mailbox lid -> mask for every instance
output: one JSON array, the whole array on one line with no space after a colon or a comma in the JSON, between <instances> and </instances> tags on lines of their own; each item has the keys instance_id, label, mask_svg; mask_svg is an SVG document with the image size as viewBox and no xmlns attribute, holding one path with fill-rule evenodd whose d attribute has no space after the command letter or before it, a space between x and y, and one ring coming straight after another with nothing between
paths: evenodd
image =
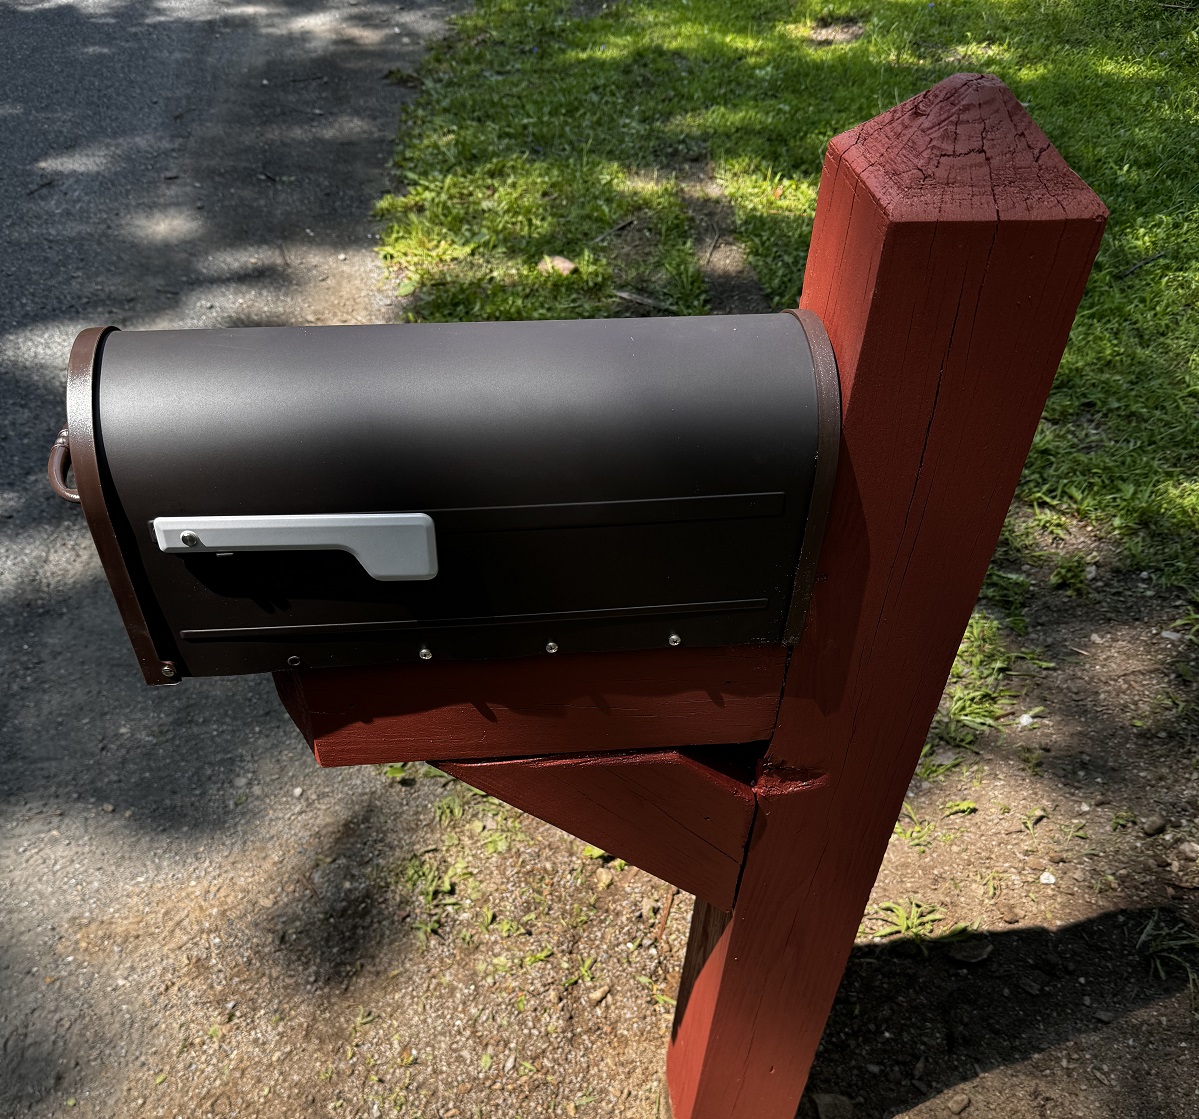
<instances>
[{"instance_id":1,"label":"mailbox lid","mask_svg":"<svg viewBox=\"0 0 1199 1119\"><path fill-rule=\"evenodd\" d=\"M161 641L186 675L273 670L293 661L320 666L414 658L435 643L437 657L521 656L555 645L572 651L660 646L676 631L690 645L780 640L816 470L819 417L812 356L801 325L791 314L755 316L112 333L105 341L95 392L98 437L113 501L128 527L130 571ZM286 551L183 555L164 553L152 529L156 518L425 513L436 531L437 575L422 582L380 582L344 551Z\"/></svg>"}]
</instances>

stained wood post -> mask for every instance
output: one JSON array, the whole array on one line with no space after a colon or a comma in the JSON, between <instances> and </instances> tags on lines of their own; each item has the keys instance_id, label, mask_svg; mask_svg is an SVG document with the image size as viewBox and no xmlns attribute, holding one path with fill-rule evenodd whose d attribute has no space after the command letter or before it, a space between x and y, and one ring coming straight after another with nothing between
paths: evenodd
<instances>
[{"instance_id":1,"label":"stained wood post","mask_svg":"<svg viewBox=\"0 0 1199 1119\"><path fill-rule=\"evenodd\" d=\"M792 1119L867 899L1014 491L1102 235L1107 212L996 77L961 74L832 141L825 161L801 305L823 318L839 363L843 429L839 471L808 624L789 666L778 724L756 788L758 808L732 919L701 903L697 907L667 1065L675 1119Z\"/></svg>"}]
</instances>

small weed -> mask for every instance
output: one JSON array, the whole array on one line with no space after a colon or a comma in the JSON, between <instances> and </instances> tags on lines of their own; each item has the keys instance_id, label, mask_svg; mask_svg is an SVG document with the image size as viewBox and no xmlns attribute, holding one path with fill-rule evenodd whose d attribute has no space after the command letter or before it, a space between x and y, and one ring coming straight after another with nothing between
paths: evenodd
<instances>
[{"instance_id":1,"label":"small weed","mask_svg":"<svg viewBox=\"0 0 1199 1119\"><path fill-rule=\"evenodd\" d=\"M550 946L537 952L525 956L523 961L524 967L529 967L547 960L551 958L554 954L554 949Z\"/></svg>"},{"instance_id":2,"label":"small weed","mask_svg":"<svg viewBox=\"0 0 1199 1119\"><path fill-rule=\"evenodd\" d=\"M953 762L938 762L934 751L936 746L976 752L976 744L985 731L998 727L1002 719L1009 714L1008 706L1017 693L1004 686L1004 679L1011 674L1016 663L1044 664L1032 652L1012 651L1004 640L996 619L981 611L976 611L968 623L952 667L945 696L935 717L916 772L922 776L928 773L928 779L941 776L954 766Z\"/></svg>"},{"instance_id":3,"label":"small weed","mask_svg":"<svg viewBox=\"0 0 1199 1119\"><path fill-rule=\"evenodd\" d=\"M978 872L977 876L982 888L984 896L992 900L997 897L1001 889L1001 875L997 872L993 870L988 872Z\"/></svg>"},{"instance_id":4,"label":"small weed","mask_svg":"<svg viewBox=\"0 0 1199 1119\"><path fill-rule=\"evenodd\" d=\"M1074 839L1089 839L1085 824L1078 822L1071 822L1073 823L1059 825L1058 829L1063 838L1067 840Z\"/></svg>"},{"instance_id":5,"label":"small weed","mask_svg":"<svg viewBox=\"0 0 1199 1119\"><path fill-rule=\"evenodd\" d=\"M440 933L441 921L440 915L434 915L427 918L414 920L412 924L413 929L419 936L423 944L427 945L431 937Z\"/></svg>"},{"instance_id":6,"label":"small weed","mask_svg":"<svg viewBox=\"0 0 1199 1119\"><path fill-rule=\"evenodd\" d=\"M563 929L580 929L587 925L595 907L585 907L578 904L573 904L570 917L558 917L558 921Z\"/></svg>"},{"instance_id":7,"label":"small weed","mask_svg":"<svg viewBox=\"0 0 1199 1119\"><path fill-rule=\"evenodd\" d=\"M1109 873L1100 875L1094 882L1092 887L1093 891L1097 896L1107 892L1117 892L1120 886L1119 881L1114 875Z\"/></svg>"},{"instance_id":8,"label":"small weed","mask_svg":"<svg viewBox=\"0 0 1199 1119\"><path fill-rule=\"evenodd\" d=\"M1133 813L1125 811L1119 811L1114 814L1111 823L1111 830L1116 831L1130 826L1136 822L1137 818Z\"/></svg>"},{"instance_id":9,"label":"small weed","mask_svg":"<svg viewBox=\"0 0 1199 1119\"><path fill-rule=\"evenodd\" d=\"M924 781L929 782L942 779L945 775L962 764L962 758L957 756L946 759L938 759L936 747L930 742L926 742L923 747L915 773L916 777Z\"/></svg>"},{"instance_id":10,"label":"small weed","mask_svg":"<svg viewBox=\"0 0 1199 1119\"><path fill-rule=\"evenodd\" d=\"M920 820L909 802L905 801L903 807L900 818L894 826L894 834L905 841L910 846L920 851L926 851L931 843L933 835L933 828L931 824Z\"/></svg>"},{"instance_id":11,"label":"small weed","mask_svg":"<svg viewBox=\"0 0 1199 1119\"><path fill-rule=\"evenodd\" d=\"M1032 502L1031 526L1044 536L1054 540L1065 540L1069 535L1071 521L1050 504L1040 502L1034 494ZM1053 432L1053 425L1043 419L1036 435L1044 437Z\"/></svg>"},{"instance_id":12,"label":"small weed","mask_svg":"<svg viewBox=\"0 0 1199 1119\"><path fill-rule=\"evenodd\" d=\"M1075 554L1059 559L1049 577L1050 585L1063 590L1069 595L1079 597L1089 596L1091 592L1086 573L1089 561L1081 555Z\"/></svg>"},{"instance_id":13,"label":"small weed","mask_svg":"<svg viewBox=\"0 0 1199 1119\"><path fill-rule=\"evenodd\" d=\"M1031 777L1038 777L1043 776L1043 764L1044 760L1043 753L1037 746L1027 744L1020 746L1019 758L1022 769Z\"/></svg>"},{"instance_id":14,"label":"small weed","mask_svg":"<svg viewBox=\"0 0 1199 1119\"><path fill-rule=\"evenodd\" d=\"M497 855L505 853L508 849L510 842L509 835L505 832L498 829L487 832L482 842L484 849L490 855Z\"/></svg>"},{"instance_id":15,"label":"small weed","mask_svg":"<svg viewBox=\"0 0 1199 1119\"><path fill-rule=\"evenodd\" d=\"M977 812L978 807L976 802L968 800L947 803L944 807L942 813L942 818L948 818L957 815L971 815Z\"/></svg>"},{"instance_id":16,"label":"small weed","mask_svg":"<svg viewBox=\"0 0 1199 1119\"><path fill-rule=\"evenodd\" d=\"M1137 944L1137 950L1148 958L1151 974L1163 980L1167 977L1168 965L1178 965L1186 975L1193 1003L1199 994L1199 932L1183 921L1167 921L1159 912L1155 912L1142 931Z\"/></svg>"},{"instance_id":17,"label":"small weed","mask_svg":"<svg viewBox=\"0 0 1199 1119\"><path fill-rule=\"evenodd\" d=\"M435 860L423 855L414 855L405 861L393 876L393 883L402 887L414 898L424 903L425 912L413 919L412 926L426 944L432 935L439 935L445 914L456 910L465 896L478 892L473 873L459 857L443 870Z\"/></svg>"},{"instance_id":18,"label":"small weed","mask_svg":"<svg viewBox=\"0 0 1199 1119\"><path fill-rule=\"evenodd\" d=\"M442 903L456 892L462 882L471 877L472 873L460 858L443 871L434 860L421 855L413 855L404 863L401 873L403 884L429 907Z\"/></svg>"},{"instance_id":19,"label":"small weed","mask_svg":"<svg viewBox=\"0 0 1199 1119\"><path fill-rule=\"evenodd\" d=\"M365 1027L376 1021L377 1016L373 1012L369 1012L359 1005L355 1020L351 1025L349 1033L352 1041L365 1029Z\"/></svg>"},{"instance_id":20,"label":"small weed","mask_svg":"<svg viewBox=\"0 0 1199 1119\"><path fill-rule=\"evenodd\" d=\"M564 981L564 987L569 988L581 982L590 983L594 978L593 970L597 961L596 957L586 957L581 960L578 970Z\"/></svg>"},{"instance_id":21,"label":"small weed","mask_svg":"<svg viewBox=\"0 0 1199 1119\"><path fill-rule=\"evenodd\" d=\"M664 994L661 985L656 983L648 976L643 975L637 977L637 982L646 988L654 1004L661 1007L674 1007L676 1000Z\"/></svg>"},{"instance_id":22,"label":"small weed","mask_svg":"<svg viewBox=\"0 0 1199 1119\"><path fill-rule=\"evenodd\" d=\"M415 778L411 771L410 763L399 762L388 764L380 767L381 773L385 779L396 782L407 787L415 784Z\"/></svg>"},{"instance_id":23,"label":"small weed","mask_svg":"<svg viewBox=\"0 0 1199 1119\"><path fill-rule=\"evenodd\" d=\"M440 826L445 827L462 818L465 809L461 800L455 793L451 793L437 801L434 807L435 820Z\"/></svg>"},{"instance_id":24,"label":"small weed","mask_svg":"<svg viewBox=\"0 0 1199 1119\"><path fill-rule=\"evenodd\" d=\"M1030 580L1025 575L1003 571L992 566L987 573L982 590L982 599L1002 614L1009 629L1022 637L1028 633L1028 625L1023 612L1023 606L1030 590Z\"/></svg>"},{"instance_id":25,"label":"small weed","mask_svg":"<svg viewBox=\"0 0 1199 1119\"><path fill-rule=\"evenodd\" d=\"M1044 808L1038 808L1029 813L1022 815L1020 819L1021 827L1031 835L1034 835L1036 826L1042 821L1047 818L1047 814Z\"/></svg>"},{"instance_id":26,"label":"small weed","mask_svg":"<svg viewBox=\"0 0 1199 1119\"><path fill-rule=\"evenodd\" d=\"M502 803L489 797L479 803L482 812L492 818L485 824L478 820L472 821L471 830L476 834L482 834L482 845L485 852L493 856L505 853L514 842L523 842L529 839L520 826L519 817L506 809Z\"/></svg>"},{"instance_id":27,"label":"small weed","mask_svg":"<svg viewBox=\"0 0 1199 1119\"><path fill-rule=\"evenodd\" d=\"M879 939L895 936L909 936L918 937L928 934L936 924L943 919L943 913L934 907L923 905L909 899L906 907L899 902L884 903L876 907L876 911L886 923L874 932L874 936Z\"/></svg>"},{"instance_id":28,"label":"small weed","mask_svg":"<svg viewBox=\"0 0 1199 1119\"><path fill-rule=\"evenodd\" d=\"M954 924L947 932L933 936L933 929L946 918L944 914L938 907L925 905L910 899L906 905L896 902L884 903L874 908L874 916L868 915L867 920L884 921L883 925L870 934L877 940L899 937L906 938L918 944L923 951L927 951L926 944L931 941L943 942L959 938L970 931L970 926L963 924Z\"/></svg>"}]
</instances>

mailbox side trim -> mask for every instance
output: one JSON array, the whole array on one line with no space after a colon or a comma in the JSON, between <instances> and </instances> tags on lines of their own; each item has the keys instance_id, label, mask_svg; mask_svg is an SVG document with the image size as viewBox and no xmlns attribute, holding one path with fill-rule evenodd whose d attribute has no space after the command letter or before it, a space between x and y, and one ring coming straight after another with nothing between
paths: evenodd
<instances>
[{"instance_id":1,"label":"mailbox side trim","mask_svg":"<svg viewBox=\"0 0 1199 1119\"><path fill-rule=\"evenodd\" d=\"M795 645L802 636L808 613L831 503L839 456L841 429L841 399L839 375L833 348L825 327L817 315L806 309L791 309L784 313L794 316L800 323L812 357L817 400L817 457L816 468L789 610L785 625L783 640L785 645Z\"/></svg>"},{"instance_id":2,"label":"mailbox side trim","mask_svg":"<svg viewBox=\"0 0 1199 1119\"><path fill-rule=\"evenodd\" d=\"M85 329L77 337L72 348L68 365L67 390L68 437L72 465L83 511L103 568L145 680L149 685L167 685L179 682L179 671L173 661L158 649L135 588L115 528L104 488L97 444L95 397L97 371L105 340L117 327L109 326Z\"/></svg>"}]
</instances>

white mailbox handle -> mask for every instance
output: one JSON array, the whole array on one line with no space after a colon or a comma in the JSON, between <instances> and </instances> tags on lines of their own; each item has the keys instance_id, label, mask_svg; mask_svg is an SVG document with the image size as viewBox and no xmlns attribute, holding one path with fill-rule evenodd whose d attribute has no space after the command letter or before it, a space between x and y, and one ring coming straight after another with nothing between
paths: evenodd
<instances>
[{"instance_id":1,"label":"white mailbox handle","mask_svg":"<svg viewBox=\"0 0 1199 1119\"><path fill-rule=\"evenodd\" d=\"M158 546L163 552L177 554L252 551L341 550L351 553L374 580L431 580L438 572L434 524L426 513L365 513L361 514L322 515L159 517L152 522Z\"/></svg>"}]
</instances>

